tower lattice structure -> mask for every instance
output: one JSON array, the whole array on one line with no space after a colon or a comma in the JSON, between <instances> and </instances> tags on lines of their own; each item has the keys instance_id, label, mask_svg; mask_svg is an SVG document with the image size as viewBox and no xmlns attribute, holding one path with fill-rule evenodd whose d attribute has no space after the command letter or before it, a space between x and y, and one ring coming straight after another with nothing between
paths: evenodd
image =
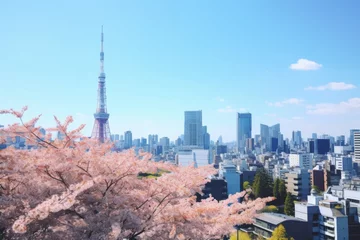
<instances>
[{"instance_id":1,"label":"tower lattice structure","mask_svg":"<svg viewBox=\"0 0 360 240\"><path fill-rule=\"evenodd\" d=\"M110 133L109 120L108 122L109 117L109 113L107 113L106 97L106 93L105 80L106 76L104 72L104 55L103 46L104 38L103 29L102 27L101 36L101 41L100 64L100 73L98 79L98 96L96 113L94 115L95 120L92 133L91 138L96 139L100 142L102 143L110 139Z\"/></svg>"}]
</instances>

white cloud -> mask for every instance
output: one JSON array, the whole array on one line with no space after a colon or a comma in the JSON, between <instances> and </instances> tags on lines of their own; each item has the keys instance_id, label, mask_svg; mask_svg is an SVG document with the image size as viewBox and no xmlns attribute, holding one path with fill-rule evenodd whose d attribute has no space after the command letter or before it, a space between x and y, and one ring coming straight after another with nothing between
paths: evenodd
<instances>
[{"instance_id":1,"label":"white cloud","mask_svg":"<svg viewBox=\"0 0 360 240\"><path fill-rule=\"evenodd\" d=\"M225 113L241 112L246 112L246 109L245 108L241 108L237 109L230 106L226 106L225 108L218 109L218 112Z\"/></svg>"},{"instance_id":2,"label":"white cloud","mask_svg":"<svg viewBox=\"0 0 360 240\"><path fill-rule=\"evenodd\" d=\"M276 107L284 107L286 105L298 105L304 102L304 100L296 98L289 98L291 99L287 99L279 102L267 102L265 103L269 106Z\"/></svg>"},{"instance_id":3,"label":"white cloud","mask_svg":"<svg viewBox=\"0 0 360 240\"><path fill-rule=\"evenodd\" d=\"M224 98L218 97L215 99L220 102L224 102L226 100Z\"/></svg>"},{"instance_id":4,"label":"white cloud","mask_svg":"<svg viewBox=\"0 0 360 240\"><path fill-rule=\"evenodd\" d=\"M338 103L323 103L312 105L307 106L307 114L320 115L342 114L358 112L360 112L360 98L350 98L352 99Z\"/></svg>"},{"instance_id":5,"label":"white cloud","mask_svg":"<svg viewBox=\"0 0 360 240\"><path fill-rule=\"evenodd\" d=\"M328 84L316 87L310 86L304 89L307 90L316 90L320 91L329 90L335 91L342 90L348 90L356 88L356 86L352 84L348 84L343 82L330 82Z\"/></svg>"},{"instance_id":6,"label":"white cloud","mask_svg":"<svg viewBox=\"0 0 360 240\"><path fill-rule=\"evenodd\" d=\"M290 69L295 70L300 70L304 71L313 70L317 70L321 68L323 66L320 64L316 63L316 62L305 59L300 59L295 63L290 65Z\"/></svg>"}]
</instances>

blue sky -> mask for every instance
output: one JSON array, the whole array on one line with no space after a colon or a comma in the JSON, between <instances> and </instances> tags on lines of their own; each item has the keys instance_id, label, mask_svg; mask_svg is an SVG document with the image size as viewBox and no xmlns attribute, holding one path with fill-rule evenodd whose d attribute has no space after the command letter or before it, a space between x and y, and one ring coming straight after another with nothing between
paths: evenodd
<instances>
[{"instance_id":1,"label":"blue sky","mask_svg":"<svg viewBox=\"0 0 360 240\"><path fill-rule=\"evenodd\" d=\"M52 115L62 118L73 114L76 124L86 123L85 134L90 135L97 98L97 79L99 72L100 30L103 23L105 36L105 65L108 105L111 133L121 133L131 129L135 138L154 133L174 139L183 133L184 110L203 110L203 124L207 126L213 140L222 135L225 141L236 140L236 111L250 111L253 115L253 134L259 133L259 123L270 124L280 123L282 132L289 138L292 130L302 130L304 137L309 137L312 132L327 133L336 136L342 134L349 136L349 128L360 128L360 68L359 1L287 1L133 1L56 1L30 1L4 0L2 4L0 45L2 54L0 61L1 78L0 109L18 109L25 105L29 105L28 118L43 113L41 124L46 127L53 126ZM5 125L13 122L13 118L0 115L0 123Z\"/></svg>"}]
</instances>

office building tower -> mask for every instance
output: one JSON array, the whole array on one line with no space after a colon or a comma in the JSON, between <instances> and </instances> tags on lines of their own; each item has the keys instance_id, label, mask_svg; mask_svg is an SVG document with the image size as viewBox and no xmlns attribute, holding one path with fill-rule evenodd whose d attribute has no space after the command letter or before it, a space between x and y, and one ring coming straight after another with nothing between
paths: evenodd
<instances>
[{"instance_id":1,"label":"office building tower","mask_svg":"<svg viewBox=\"0 0 360 240\"><path fill-rule=\"evenodd\" d=\"M153 142L154 144L158 144L159 140L158 141L158 136L159 135L155 134L153 136Z\"/></svg>"},{"instance_id":2,"label":"office building tower","mask_svg":"<svg viewBox=\"0 0 360 240\"><path fill-rule=\"evenodd\" d=\"M263 147L267 150L270 150L270 145L271 145L270 141L269 128L267 125L261 124L260 125L260 133L261 143L261 147Z\"/></svg>"},{"instance_id":3,"label":"office building tower","mask_svg":"<svg viewBox=\"0 0 360 240\"><path fill-rule=\"evenodd\" d=\"M178 137L176 141L175 139L175 146L179 147L180 146L182 145L182 141L181 137Z\"/></svg>"},{"instance_id":4,"label":"office building tower","mask_svg":"<svg viewBox=\"0 0 360 240\"><path fill-rule=\"evenodd\" d=\"M120 139L120 138L119 134L115 134L114 139L115 141L119 141Z\"/></svg>"},{"instance_id":5,"label":"office building tower","mask_svg":"<svg viewBox=\"0 0 360 240\"><path fill-rule=\"evenodd\" d=\"M354 161L358 163L360 163L360 132L354 132Z\"/></svg>"},{"instance_id":6,"label":"office building tower","mask_svg":"<svg viewBox=\"0 0 360 240\"><path fill-rule=\"evenodd\" d=\"M243 152L245 148L246 140L247 138L251 138L252 136L252 117L251 113L237 113L237 144L238 152Z\"/></svg>"},{"instance_id":7,"label":"office building tower","mask_svg":"<svg viewBox=\"0 0 360 240\"><path fill-rule=\"evenodd\" d=\"M324 155L330 152L330 139L324 139L320 138L322 139L313 139L309 140L308 148L308 152L311 153Z\"/></svg>"},{"instance_id":8,"label":"office building tower","mask_svg":"<svg viewBox=\"0 0 360 240\"><path fill-rule=\"evenodd\" d=\"M154 144L155 146L154 141L153 135L149 134L148 137L148 152L152 153L153 152Z\"/></svg>"},{"instance_id":9,"label":"office building tower","mask_svg":"<svg viewBox=\"0 0 360 240\"><path fill-rule=\"evenodd\" d=\"M350 130L350 134L349 141L350 139L349 144L349 145L354 146L354 135L356 132L360 132L360 129L352 129Z\"/></svg>"},{"instance_id":10,"label":"office building tower","mask_svg":"<svg viewBox=\"0 0 360 240\"><path fill-rule=\"evenodd\" d=\"M141 147L145 147L147 144L147 139L142 137L141 140Z\"/></svg>"},{"instance_id":11,"label":"office building tower","mask_svg":"<svg viewBox=\"0 0 360 240\"><path fill-rule=\"evenodd\" d=\"M345 136L343 135L339 136L338 136L336 140L336 146L345 146Z\"/></svg>"},{"instance_id":12,"label":"office building tower","mask_svg":"<svg viewBox=\"0 0 360 240\"><path fill-rule=\"evenodd\" d=\"M210 135L207 131L207 126L203 126L202 128L203 140L203 145L204 143L203 148L205 149L209 149L210 147Z\"/></svg>"},{"instance_id":13,"label":"office building tower","mask_svg":"<svg viewBox=\"0 0 360 240\"><path fill-rule=\"evenodd\" d=\"M185 111L184 132L184 145L187 146L194 146L203 147L203 143L202 124L202 112L201 110L199 111Z\"/></svg>"},{"instance_id":14,"label":"office building tower","mask_svg":"<svg viewBox=\"0 0 360 240\"><path fill-rule=\"evenodd\" d=\"M95 122L94 124L92 133L91 138L95 139L102 143L110 139L110 130L109 123L108 118L109 120L109 114L107 113L106 96L105 78L106 78L104 70L104 54L103 47L104 35L102 30L101 37L101 41L100 64L100 74L98 78L98 97L96 113L94 114Z\"/></svg>"},{"instance_id":15,"label":"office building tower","mask_svg":"<svg viewBox=\"0 0 360 240\"><path fill-rule=\"evenodd\" d=\"M276 124L270 127L266 125L262 124L260 124L260 129L261 147L262 147L267 151L271 151L275 152L278 148L278 147L282 148L283 145L281 144L283 140L283 136L280 131L280 124Z\"/></svg>"},{"instance_id":16,"label":"office building tower","mask_svg":"<svg viewBox=\"0 0 360 240\"><path fill-rule=\"evenodd\" d=\"M125 149L128 149L132 147L132 132L130 131L126 131L124 134L125 137L124 146Z\"/></svg>"},{"instance_id":17,"label":"office building tower","mask_svg":"<svg viewBox=\"0 0 360 240\"><path fill-rule=\"evenodd\" d=\"M322 155L329 153L330 151L330 139L317 139L315 144L316 148L315 153L318 154L324 154Z\"/></svg>"},{"instance_id":18,"label":"office building tower","mask_svg":"<svg viewBox=\"0 0 360 240\"><path fill-rule=\"evenodd\" d=\"M219 145L223 145L223 140L221 134L218 139L218 143Z\"/></svg>"},{"instance_id":19,"label":"office building tower","mask_svg":"<svg viewBox=\"0 0 360 240\"><path fill-rule=\"evenodd\" d=\"M292 141L295 146L301 146L302 144L302 140L301 131L293 131L292 134Z\"/></svg>"},{"instance_id":20,"label":"office building tower","mask_svg":"<svg viewBox=\"0 0 360 240\"><path fill-rule=\"evenodd\" d=\"M312 139L317 139L317 133L312 133Z\"/></svg>"},{"instance_id":21,"label":"office building tower","mask_svg":"<svg viewBox=\"0 0 360 240\"><path fill-rule=\"evenodd\" d=\"M169 149L170 145L170 139L167 137L164 137L160 138L160 144L162 147L162 151L163 153Z\"/></svg>"},{"instance_id":22,"label":"office building tower","mask_svg":"<svg viewBox=\"0 0 360 240\"><path fill-rule=\"evenodd\" d=\"M255 135L254 139L254 143L256 147L260 147L261 143L261 136L262 135L258 134L256 135Z\"/></svg>"},{"instance_id":23,"label":"office building tower","mask_svg":"<svg viewBox=\"0 0 360 240\"><path fill-rule=\"evenodd\" d=\"M140 143L140 139L135 139L132 141L132 145L136 147L140 147L141 141Z\"/></svg>"}]
</instances>

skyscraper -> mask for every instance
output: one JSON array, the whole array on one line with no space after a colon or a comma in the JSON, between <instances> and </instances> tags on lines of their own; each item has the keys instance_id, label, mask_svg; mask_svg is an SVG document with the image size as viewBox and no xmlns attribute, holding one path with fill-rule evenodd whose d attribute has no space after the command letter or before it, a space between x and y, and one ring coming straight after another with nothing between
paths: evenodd
<instances>
[{"instance_id":1,"label":"skyscraper","mask_svg":"<svg viewBox=\"0 0 360 240\"><path fill-rule=\"evenodd\" d=\"M202 129L203 139L204 149L209 149L210 147L210 135L207 131L207 126L203 126Z\"/></svg>"},{"instance_id":2,"label":"skyscraper","mask_svg":"<svg viewBox=\"0 0 360 240\"><path fill-rule=\"evenodd\" d=\"M251 113L237 113L237 143L238 151L240 152L244 151L247 137L248 138L251 138L252 136L252 118Z\"/></svg>"},{"instance_id":3,"label":"skyscraper","mask_svg":"<svg viewBox=\"0 0 360 240\"><path fill-rule=\"evenodd\" d=\"M92 133L91 138L97 139L98 141L102 143L110 139L110 131L108 119L109 119L109 114L107 113L106 98L106 94L105 79L106 77L104 71L104 56L103 45L104 37L103 30L102 28L101 37L101 41L100 64L100 74L98 78L98 97L96 113L94 114L95 122L94 124Z\"/></svg>"},{"instance_id":4,"label":"skyscraper","mask_svg":"<svg viewBox=\"0 0 360 240\"><path fill-rule=\"evenodd\" d=\"M269 127L267 125L261 124L260 125L260 131L261 147L262 147L266 149L270 149L270 140Z\"/></svg>"},{"instance_id":5,"label":"skyscraper","mask_svg":"<svg viewBox=\"0 0 360 240\"><path fill-rule=\"evenodd\" d=\"M349 145L354 146L354 133L356 132L360 132L360 129L351 129L350 132L350 140L349 138L350 142L349 140Z\"/></svg>"},{"instance_id":6,"label":"skyscraper","mask_svg":"<svg viewBox=\"0 0 360 240\"><path fill-rule=\"evenodd\" d=\"M202 124L202 112L201 110L199 111L185 111L184 132L184 145L187 146L194 146L203 147L203 143Z\"/></svg>"},{"instance_id":7,"label":"skyscraper","mask_svg":"<svg viewBox=\"0 0 360 240\"><path fill-rule=\"evenodd\" d=\"M132 146L132 132L130 131L126 131L124 134L125 139L124 144L124 148L127 149L131 148Z\"/></svg>"},{"instance_id":8,"label":"skyscraper","mask_svg":"<svg viewBox=\"0 0 360 240\"><path fill-rule=\"evenodd\" d=\"M355 162L360 163L360 132L354 132L354 158Z\"/></svg>"},{"instance_id":9,"label":"skyscraper","mask_svg":"<svg viewBox=\"0 0 360 240\"><path fill-rule=\"evenodd\" d=\"M302 140L301 131L293 131L292 134L292 140L294 144L294 145L301 146L302 142Z\"/></svg>"}]
</instances>

